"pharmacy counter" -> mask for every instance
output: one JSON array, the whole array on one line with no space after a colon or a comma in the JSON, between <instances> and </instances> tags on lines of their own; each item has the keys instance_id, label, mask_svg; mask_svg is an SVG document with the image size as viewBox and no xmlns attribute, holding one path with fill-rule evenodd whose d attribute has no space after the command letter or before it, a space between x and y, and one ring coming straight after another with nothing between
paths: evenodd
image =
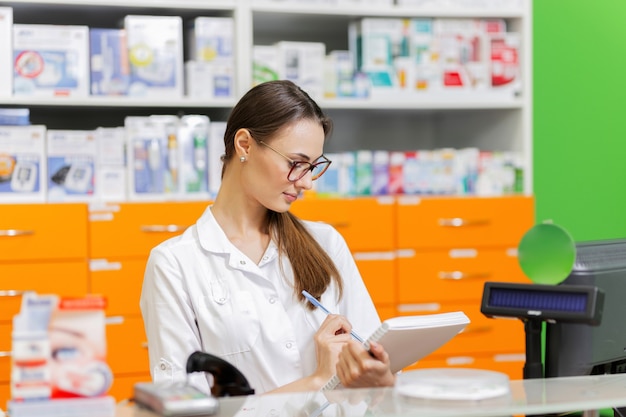
<instances>
[{"instance_id":1,"label":"pharmacy counter","mask_svg":"<svg viewBox=\"0 0 626 417\"><path fill-rule=\"evenodd\" d=\"M337 390L330 392L299 393L226 398L220 399L220 408L218 416L257 417L283 417L300 416L304 417L357 416L369 415L394 417L423 416L439 417L456 416L478 417L553 414L574 411L591 411L616 407L626 407L626 374L610 375L541 379L510 381L510 394L481 400L432 400L400 394L396 388ZM152 417L156 415L132 405L117 404L116 409L116 417Z\"/></svg>"}]
</instances>

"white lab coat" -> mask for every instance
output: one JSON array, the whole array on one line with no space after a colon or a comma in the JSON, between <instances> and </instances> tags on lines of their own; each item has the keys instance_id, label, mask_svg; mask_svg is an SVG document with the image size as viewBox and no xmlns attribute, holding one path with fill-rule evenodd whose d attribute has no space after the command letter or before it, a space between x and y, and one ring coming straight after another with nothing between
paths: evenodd
<instances>
[{"instance_id":1,"label":"white lab coat","mask_svg":"<svg viewBox=\"0 0 626 417\"><path fill-rule=\"evenodd\" d=\"M179 381L186 379L186 361L190 354L198 350L219 356L237 367L246 377L257 395L311 374L317 368L313 336L326 316L319 308L312 312L295 297L292 285L293 275L289 261L283 257L283 276L278 260L277 247L271 242L259 264L255 264L229 241L208 207L195 225L190 227L181 235L165 241L152 250L146 268L140 303L148 341L151 372L154 382ZM338 302L336 287L332 284L320 300L330 311L347 316L357 334L366 338L379 326L380 320L350 252L342 236L330 225L314 222L305 222L307 228L332 258L341 274L344 282L344 297ZM192 379L194 384L209 393L212 379L209 375L196 374Z\"/></svg>"}]
</instances>

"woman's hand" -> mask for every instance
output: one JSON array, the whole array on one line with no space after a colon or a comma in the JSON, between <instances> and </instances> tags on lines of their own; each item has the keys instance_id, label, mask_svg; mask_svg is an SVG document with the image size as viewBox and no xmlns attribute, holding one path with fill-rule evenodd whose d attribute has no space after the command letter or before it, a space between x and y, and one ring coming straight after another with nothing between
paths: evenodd
<instances>
[{"instance_id":1,"label":"woman's hand","mask_svg":"<svg viewBox=\"0 0 626 417\"><path fill-rule=\"evenodd\" d=\"M339 354L344 346L351 340L350 332L352 326L344 316L334 314L330 314L326 318L314 336L314 340L316 348L317 366L314 376L320 379L322 385L335 375Z\"/></svg>"},{"instance_id":2,"label":"woman's hand","mask_svg":"<svg viewBox=\"0 0 626 417\"><path fill-rule=\"evenodd\" d=\"M395 382L395 375L391 372L389 356L380 344L373 342L370 345L370 352L366 351L361 343L350 339L342 348L337 362L336 371L342 385L349 388L370 387L393 386Z\"/></svg>"}]
</instances>

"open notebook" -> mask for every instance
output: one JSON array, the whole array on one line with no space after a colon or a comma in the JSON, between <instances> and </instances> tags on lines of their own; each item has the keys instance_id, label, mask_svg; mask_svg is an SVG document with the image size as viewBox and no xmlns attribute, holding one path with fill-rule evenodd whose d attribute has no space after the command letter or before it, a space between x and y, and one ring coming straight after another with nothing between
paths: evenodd
<instances>
[{"instance_id":1,"label":"open notebook","mask_svg":"<svg viewBox=\"0 0 626 417\"><path fill-rule=\"evenodd\" d=\"M366 340L365 347L369 348L368 343L372 341L382 344L389 355L391 372L395 373L425 357L447 342L464 329L470 322L469 318L462 312L455 312L393 317L383 321L377 330ZM336 375L324 385L321 390L332 390L339 384L339 379Z\"/></svg>"}]
</instances>

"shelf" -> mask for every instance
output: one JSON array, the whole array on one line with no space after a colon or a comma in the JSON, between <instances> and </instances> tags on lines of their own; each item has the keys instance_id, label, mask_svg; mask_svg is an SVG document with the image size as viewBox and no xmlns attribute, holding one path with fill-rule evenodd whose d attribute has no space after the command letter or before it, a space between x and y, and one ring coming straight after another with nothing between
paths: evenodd
<instances>
[{"instance_id":1,"label":"shelf","mask_svg":"<svg viewBox=\"0 0 626 417\"><path fill-rule=\"evenodd\" d=\"M136 0L131 3L126 0L90 0L87 2L83 0L12 0L3 2L16 6L21 4L26 5L64 5L85 7L96 6L124 7L129 8L180 8L202 10L200 9L215 10L229 10L235 8L235 0L214 0L210 1L194 0Z\"/></svg>"},{"instance_id":2,"label":"shelf","mask_svg":"<svg viewBox=\"0 0 626 417\"><path fill-rule=\"evenodd\" d=\"M467 18L522 18L525 12L519 8L486 9L474 8L459 8L455 9L441 8L425 8L390 6L385 7L365 5L357 8L353 6L333 6L294 4L287 4L277 1L259 1L250 8L256 13L266 13L287 15L291 14L327 16L366 17L434 17Z\"/></svg>"},{"instance_id":3,"label":"shelf","mask_svg":"<svg viewBox=\"0 0 626 417\"><path fill-rule=\"evenodd\" d=\"M0 99L0 105L33 106L77 107L88 107L92 108L103 107L154 108L171 108L175 107L186 108L229 108L235 105L235 99L211 100L212 101L185 98L161 101L149 98L93 96L81 98L71 97L41 97L19 96L18 97L4 98Z\"/></svg>"}]
</instances>

